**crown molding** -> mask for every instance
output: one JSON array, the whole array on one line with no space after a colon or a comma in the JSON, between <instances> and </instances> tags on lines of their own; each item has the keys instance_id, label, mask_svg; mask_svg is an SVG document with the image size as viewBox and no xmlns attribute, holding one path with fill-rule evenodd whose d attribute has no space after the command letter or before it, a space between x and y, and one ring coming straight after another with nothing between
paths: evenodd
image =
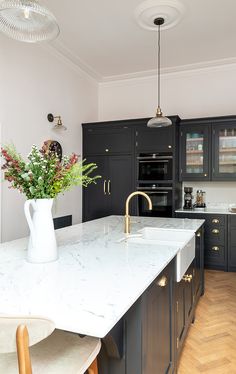
<instances>
[{"instance_id":1,"label":"crown molding","mask_svg":"<svg viewBox=\"0 0 236 374\"><path fill-rule=\"evenodd\" d=\"M205 71L215 71L225 69L223 68L229 69L230 67L235 68L236 62L236 56L231 58L223 59L203 62L192 64L177 66L176 67L164 68L161 69L161 75L167 76L178 76L182 73L186 75L187 74L193 75L196 74L201 73ZM101 84L130 80L139 79L144 79L149 78L156 76L156 68L151 70L141 71L133 73L103 77Z\"/></svg>"},{"instance_id":2,"label":"crown molding","mask_svg":"<svg viewBox=\"0 0 236 374\"><path fill-rule=\"evenodd\" d=\"M91 80L94 82L98 83L102 81L103 77L100 75L87 64L84 62L79 58L72 53L62 42L57 40L57 41L52 42L43 44L45 43L40 44L41 47L46 50L52 54L75 71L77 73L80 75L86 76L86 78Z\"/></svg>"},{"instance_id":3,"label":"crown molding","mask_svg":"<svg viewBox=\"0 0 236 374\"><path fill-rule=\"evenodd\" d=\"M99 84L112 83L130 80L139 79L145 79L149 78L156 76L156 69L140 71L132 73L117 75L107 76L103 76L93 69L92 67L77 56L68 48L65 45L62 41L57 40L48 44L41 44L42 47L50 52L55 56L72 68L75 71L81 75L83 75ZM236 62L236 57L231 57L233 58L228 58L208 61L191 64L182 65L174 67L164 68L161 69L161 75L166 77L171 76L178 76L182 74L186 75L187 74L193 75L201 73L205 71L215 71L223 69L235 68Z\"/></svg>"}]
</instances>

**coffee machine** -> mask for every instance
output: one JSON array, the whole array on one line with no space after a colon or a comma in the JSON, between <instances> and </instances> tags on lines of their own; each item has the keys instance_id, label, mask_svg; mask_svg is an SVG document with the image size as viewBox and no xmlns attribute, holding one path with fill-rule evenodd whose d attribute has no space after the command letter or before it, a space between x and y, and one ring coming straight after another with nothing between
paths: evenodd
<instances>
[{"instance_id":1,"label":"coffee machine","mask_svg":"<svg viewBox=\"0 0 236 374\"><path fill-rule=\"evenodd\" d=\"M193 194L192 196L193 188L191 187L184 187L184 204L183 209L190 210L194 209L193 208Z\"/></svg>"}]
</instances>

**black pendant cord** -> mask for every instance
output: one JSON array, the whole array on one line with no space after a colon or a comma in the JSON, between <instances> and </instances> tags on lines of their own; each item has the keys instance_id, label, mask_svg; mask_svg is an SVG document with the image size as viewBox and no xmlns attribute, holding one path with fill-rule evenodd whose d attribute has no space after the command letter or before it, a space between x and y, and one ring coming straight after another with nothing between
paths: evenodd
<instances>
[{"instance_id":1,"label":"black pendant cord","mask_svg":"<svg viewBox=\"0 0 236 374\"><path fill-rule=\"evenodd\" d=\"M160 70L161 54L161 46L160 29L161 25L159 23L158 27L157 36L157 46L158 44L157 53L158 53L157 60L158 64L157 75L158 80L157 84L158 90L158 108L160 108Z\"/></svg>"}]
</instances>

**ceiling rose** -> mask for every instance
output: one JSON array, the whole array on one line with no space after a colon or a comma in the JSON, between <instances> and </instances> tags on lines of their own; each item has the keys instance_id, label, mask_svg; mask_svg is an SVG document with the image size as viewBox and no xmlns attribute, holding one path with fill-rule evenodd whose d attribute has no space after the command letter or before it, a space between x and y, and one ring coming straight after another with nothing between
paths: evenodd
<instances>
[{"instance_id":1,"label":"ceiling rose","mask_svg":"<svg viewBox=\"0 0 236 374\"><path fill-rule=\"evenodd\" d=\"M135 10L135 17L138 23L141 27L152 31L156 31L156 27L154 24L154 19L158 17L164 17L165 23L162 27L163 30L168 29L174 26L179 23L185 12L185 8L183 4L178 0L146 0L138 6Z\"/></svg>"}]
</instances>

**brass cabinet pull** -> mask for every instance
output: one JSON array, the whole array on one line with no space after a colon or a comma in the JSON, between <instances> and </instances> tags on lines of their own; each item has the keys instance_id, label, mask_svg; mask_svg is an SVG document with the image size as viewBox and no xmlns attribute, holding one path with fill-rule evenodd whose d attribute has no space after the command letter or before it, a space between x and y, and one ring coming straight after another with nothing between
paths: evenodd
<instances>
[{"instance_id":1,"label":"brass cabinet pull","mask_svg":"<svg viewBox=\"0 0 236 374\"><path fill-rule=\"evenodd\" d=\"M212 249L214 251L219 251L221 249L217 246L213 246Z\"/></svg>"},{"instance_id":2,"label":"brass cabinet pull","mask_svg":"<svg viewBox=\"0 0 236 374\"><path fill-rule=\"evenodd\" d=\"M111 191L110 186L111 186L111 182L112 181L108 180L108 195L111 195Z\"/></svg>"},{"instance_id":3,"label":"brass cabinet pull","mask_svg":"<svg viewBox=\"0 0 236 374\"><path fill-rule=\"evenodd\" d=\"M219 234L221 232L217 229L213 229L212 232L214 234Z\"/></svg>"},{"instance_id":4,"label":"brass cabinet pull","mask_svg":"<svg viewBox=\"0 0 236 374\"><path fill-rule=\"evenodd\" d=\"M189 283L191 282L193 278L192 274L188 275L187 274L183 276L183 280L186 282L190 282Z\"/></svg>"},{"instance_id":5,"label":"brass cabinet pull","mask_svg":"<svg viewBox=\"0 0 236 374\"><path fill-rule=\"evenodd\" d=\"M108 181L104 180L103 188L104 192L104 195L108 194L106 192L106 182Z\"/></svg>"},{"instance_id":6,"label":"brass cabinet pull","mask_svg":"<svg viewBox=\"0 0 236 374\"><path fill-rule=\"evenodd\" d=\"M212 223L219 224L220 223L219 219L212 219Z\"/></svg>"},{"instance_id":7,"label":"brass cabinet pull","mask_svg":"<svg viewBox=\"0 0 236 374\"><path fill-rule=\"evenodd\" d=\"M168 278L164 275L165 276L162 276L160 280L157 281L157 285L160 287L165 287L166 286L168 282Z\"/></svg>"}]
</instances>

